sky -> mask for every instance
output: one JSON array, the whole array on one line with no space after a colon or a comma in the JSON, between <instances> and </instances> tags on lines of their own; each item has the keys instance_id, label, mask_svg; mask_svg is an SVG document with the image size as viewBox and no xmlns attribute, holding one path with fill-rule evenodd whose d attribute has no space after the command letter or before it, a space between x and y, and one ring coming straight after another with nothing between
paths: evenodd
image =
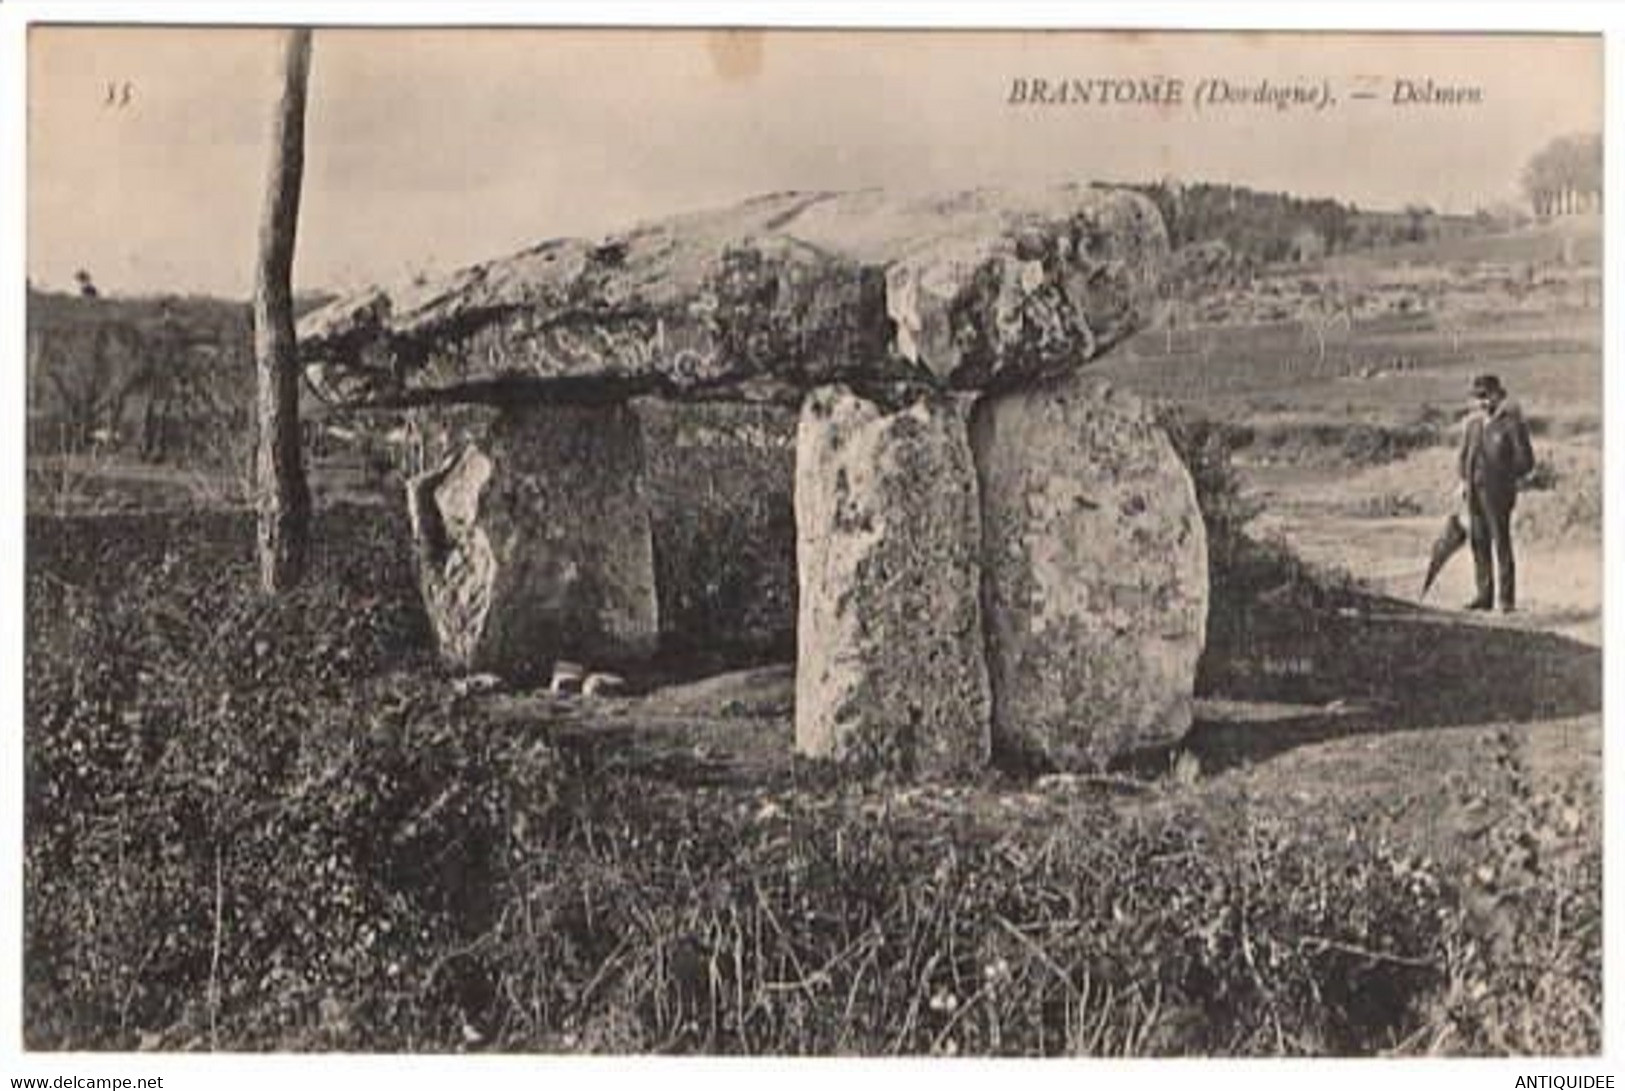
<instances>
[{"instance_id":1,"label":"sky","mask_svg":"<svg viewBox=\"0 0 1625 1091\"><path fill-rule=\"evenodd\" d=\"M1416 201L1457 212L1516 198L1520 166L1554 135L1602 129L1601 40L1581 36L900 31L776 31L320 28L315 35L306 139L306 174L294 278L296 291L346 291L495 258L551 236L600 236L644 219L786 189L937 189L1075 181L1208 180L1352 201L1364 208L1397 208ZM34 27L28 37L27 273L35 285L65 289L81 267L111 294L194 292L245 298L251 284L281 37L267 28ZM1019 80L1117 80L1183 82L1180 102L1011 103ZM1336 102L1324 108L1192 101L1204 79L1239 88L1329 88ZM1397 81L1479 89L1480 102L1454 106L1392 102Z\"/></svg>"}]
</instances>

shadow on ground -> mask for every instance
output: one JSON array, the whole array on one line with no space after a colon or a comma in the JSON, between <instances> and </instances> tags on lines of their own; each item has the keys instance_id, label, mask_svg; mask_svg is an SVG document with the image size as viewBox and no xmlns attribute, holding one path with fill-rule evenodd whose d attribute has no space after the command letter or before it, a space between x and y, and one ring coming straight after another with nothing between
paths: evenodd
<instances>
[{"instance_id":1,"label":"shadow on ground","mask_svg":"<svg viewBox=\"0 0 1625 1091\"><path fill-rule=\"evenodd\" d=\"M1356 596L1332 610L1263 606L1226 621L1211 636L1200 689L1205 699L1184 745L1199 757L1205 773L1262 760L1300 746L1346 736L1487 723L1531 723L1597 712L1602 706L1602 653L1599 648L1551 633L1521 627L1517 616L1446 613L1383 597Z\"/></svg>"},{"instance_id":2,"label":"shadow on ground","mask_svg":"<svg viewBox=\"0 0 1625 1091\"><path fill-rule=\"evenodd\" d=\"M1196 724L1176 748L1194 753L1206 775L1265 760L1298 747L1345 737L1479 724L1536 723L1598 712L1602 703L1602 653L1593 646L1532 627L1531 617L1447 613L1380 596L1348 592L1316 605L1255 603L1216 613L1201 674ZM608 702L552 697L544 693L497 698L486 707L493 722L534 723L588 776L619 770L700 787L740 786L774 789L820 780L819 767L793 758L793 666L781 663L690 677L655 677L643 695ZM1169 769L1168 746L1122 756L1111 768L1136 776L1157 777ZM1048 769L1016 766L1001 760L996 772L1024 779Z\"/></svg>"}]
</instances>

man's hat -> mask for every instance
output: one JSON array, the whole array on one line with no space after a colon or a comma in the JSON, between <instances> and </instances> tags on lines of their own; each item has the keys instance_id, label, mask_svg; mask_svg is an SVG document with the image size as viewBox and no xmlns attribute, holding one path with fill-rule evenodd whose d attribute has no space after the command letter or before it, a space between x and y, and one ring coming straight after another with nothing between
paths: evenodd
<instances>
[{"instance_id":1,"label":"man's hat","mask_svg":"<svg viewBox=\"0 0 1625 1091\"><path fill-rule=\"evenodd\" d=\"M1481 374L1472 379L1471 390L1472 396L1497 395L1504 395L1505 391L1498 377L1492 374Z\"/></svg>"}]
</instances>

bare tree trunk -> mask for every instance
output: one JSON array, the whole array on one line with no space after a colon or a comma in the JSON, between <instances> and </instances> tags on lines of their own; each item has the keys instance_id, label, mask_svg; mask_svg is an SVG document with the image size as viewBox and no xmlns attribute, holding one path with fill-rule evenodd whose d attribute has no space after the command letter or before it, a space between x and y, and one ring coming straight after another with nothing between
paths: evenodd
<instances>
[{"instance_id":1,"label":"bare tree trunk","mask_svg":"<svg viewBox=\"0 0 1625 1091\"><path fill-rule=\"evenodd\" d=\"M271 155L258 241L259 249L253 306L257 385L256 489L258 512L258 554L262 589L273 594L295 586L305 573L309 551L311 505L302 459L298 413L299 370L292 304L291 279L303 169L304 126L311 44L309 28L288 30L284 47L283 84L272 126Z\"/></svg>"}]
</instances>

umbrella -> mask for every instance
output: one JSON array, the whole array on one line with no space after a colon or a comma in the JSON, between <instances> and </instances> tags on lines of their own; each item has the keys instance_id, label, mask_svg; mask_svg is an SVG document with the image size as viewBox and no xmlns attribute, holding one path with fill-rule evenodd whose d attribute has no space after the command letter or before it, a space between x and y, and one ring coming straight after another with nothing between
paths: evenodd
<instances>
[{"instance_id":1,"label":"umbrella","mask_svg":"<svg viewBox=\"0 0 1625 1091\"><path fill-rule=\"evenodd\" d=\"M1444 565L1461 547L1468 539L1468 534L1458 514L1452 513L1447 519L1432 547L1428 566L1422 589L1422 596L1426 594Z\"/></svg>"}]
</instances>

